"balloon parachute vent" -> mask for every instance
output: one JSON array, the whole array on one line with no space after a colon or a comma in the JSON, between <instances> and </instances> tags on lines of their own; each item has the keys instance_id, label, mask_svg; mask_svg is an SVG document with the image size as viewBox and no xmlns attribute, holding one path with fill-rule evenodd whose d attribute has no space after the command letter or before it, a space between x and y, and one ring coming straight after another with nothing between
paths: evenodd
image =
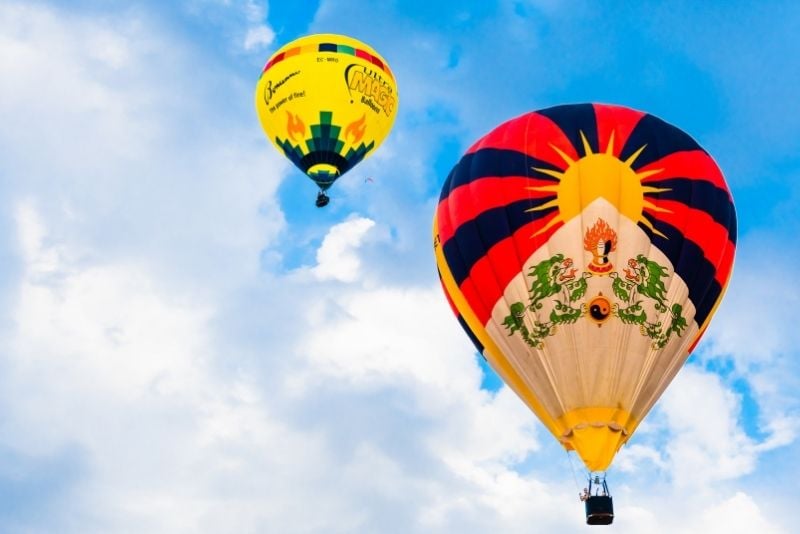
<instances>
[{"instance_id":1,"label":"balloon parachute vent","mask_svg":"<svg viewBox=\"0 0 800 534\"><path fill-rule=\"evenodd\" d=\"M306 173L316 181L327 181L331 182L337 178L340 173L338 168L333 165L325 163L318 163L309 167Z\"/></svg>"},{"instance_id":2,"label":"balloon parachute vent","mask_svg":"<svg viewBox=\"0 0 800 534\"><path fill-rule=\"evenodd\" d=\"M605 495L590 496L585 502L586 516L586 521L588 525L608 525L612 523L614 518L612 497Z\"/></svg>"}]
</instances>

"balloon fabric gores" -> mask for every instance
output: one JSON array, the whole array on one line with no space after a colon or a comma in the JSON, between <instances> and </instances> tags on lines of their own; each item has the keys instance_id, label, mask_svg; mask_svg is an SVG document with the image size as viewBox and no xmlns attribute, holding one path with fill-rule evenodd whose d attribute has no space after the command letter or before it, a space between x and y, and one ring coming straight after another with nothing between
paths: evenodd
<instances>
[{"instance_id":1,"label":"balloon fabric gores","mask_svg":"<svg viewBox=\"0 0 800 534\"><path fill-rule=\"evenodd\" d=\"M690 136L652 115L619 106L594 104L560 106L529 113L501 125L473 145L452 170L443 187L434 219L434 243L437 265L445 293L458 319L487 361L567 449L576 451L590 471L605 470L681 367L701 337L726 288L732 268L736 238L736 217L731 194L716 163Z\"/></svg>"}]
</instances>

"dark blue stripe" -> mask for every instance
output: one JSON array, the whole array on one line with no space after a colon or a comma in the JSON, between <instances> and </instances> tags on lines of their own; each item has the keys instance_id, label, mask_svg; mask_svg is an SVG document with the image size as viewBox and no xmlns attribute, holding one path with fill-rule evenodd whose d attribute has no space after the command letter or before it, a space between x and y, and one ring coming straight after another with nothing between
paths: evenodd
<instances>
[{"instance_id":1,"label":"dark blue stripe","mask_svg":"<svg viewBox=\"0 0 800 534\"><path fill-rule=\"evenodd\" d=\"M674 152L690 150L699 150L706 152L687 133L654 116L647 114L637 123L626 142L619 156L620 160L625 161L638 150L644 146L645 148L633 163L632 168L636 170Z\"/></svg>"},{"instance_id":2,"label":"dark blue stripe","mask_svg":"<svg viewBox=\"0 0 800 534\"><path fill-rule=\"evenodd\" d=\"M490 209L456 227L454 236L443 245L443 252L456 282L460 286L469 276L471 268L497 243L533 220L550 215L556 208L535 212L525 212L532 207L550 201L553 197L518 201L503 207ZM695 319L700 326L705 321L722 293L721 284L715 280L717 266L709 261L698 244L688 239L675 227L648 214L642 214L665 238L656 234L643 224L639 224L654 245L664 253L672 264L676 273L687 284L690 299L696 308ZM559 181L532 169L537 167L560 171L564 170L515 150L482 149L463 157L450 173L444 185L440 201L447 197L455 188L486 176L526 176L554 182ZM645 185L670 189L660 193L648 193L646 197L680 202L694 209L702 210L727 229L731 243L735 245L737 226L735 209L727 191L705 181L685 178L674 178L660 181L650 181ZM631 167L636 170L677 151L703 150L688 134L652 115L645 115L638 122L622 149L620 160L624 161L640 148L645 147ZM581 133L585 136L593 152L600 152L594 107L587 105L559 106L537 112L553 121L569 139L581 157L585 155ZM476 204L481 200L473 199Z\"/></svg>"},{"instance_id":3,"label":"dark blue stripe","mask_svg":"<svg viewBox=\"0 0 800 534\"><path fill-rule=\"evenodd\" d=\"M665 238L656 234L643 223L639 223L639 227L647 233L653 245L663 253L673 265L674 271L687 285L689 292L689 297L696 309L696 320L699 326L705 321L721 293L722 287L715 279L716 265L712 264L705 256L701 247L684 236L680 231L670 224L655 219L646 213L645 216L656 229L667 237Z\"/></svg>"},{"instance_id":4,"label":"dark blue stripe","mask_svg":"<svg viewBox=\"0 0 800 534\"><path fill-rule=\"evenodd\" d=\"M320 43L318 49L319 52L337 52L338 50L338 45L333 43Z\"/></svg>"},{"instance_id":5,"label":"dark blue stripe","mask_svg":"<svg viewBox=\"0 0 800 534\"><path fill-rule=\"evenodd\" d=\"M587 140L593 153L600 153L595 110L593 104L577 104L556 106L535 112L550 119L561 129L573 145L580 157L586 156L583 142L580 134L583 133Z\"/></svg>"},{"instance_id":6,"label":"dark blue stripe","mask_svg":"<svg viewBox=\"0 0 800 534\"><path fill-rule=\"evenodd\" d=\"M658 181L651 181L642 185L669 189L669 191L654 193L647 193L645 199L649 198L676 201L695 209L703 211L709 214L713 220L727 229L732 243L736 244L736 224L735 209L728 192L707 181L684 178L674 178Z\"/></svg>"},{"instance_id":7,"label":"dark blue stripe","mask_svg":"<svg viewBox=\"0 0 800 534\"><path fill-rule=\"evenodd\" d=\"M453 189L481 178L489 176L504 177L526 177L539 179L557 183L556 179L550 176L534 170L534 168L543 168L561 172L563 169L515 150L485 148L463 156L457 165L452 169L445 182L440 197L440 201L447 197Z\"/></svg>"},{"instance_id":8,"label":"dark blue stripe","mask_svg":"<svg viewBox=\"0 0 800 534\"><path fill-rule=\"evenodd\" d=\"M551 201L552 197L542 199L526 199L503 206L487 210L471 220L462 223L455 231L454 235L442 245L445 258L450 268L456 283L460 286L469 275L471 268L484 256L490 248L502 240L509 237L521 227L533 221L551 214L556 208L548 208L544 210L531 212L525 211Z\"/></svg>"},{"instance_id":9,"label":"dark blue stripe","mask_svg":"<svg viewBox=\"0 0 800 534\"><path fill-rule=\"evenodd\" d=\"M458 286L469 276L469 274L472 264L466 264L459 248L458 240L451 239L441 245L443 254L446 262Z\"/></svg>"},{"instance_id":10,"label":"dark blue stripe","mask_svg":"<svg viewBox=\"0 0 800 534\"><path fill-rule=\"evenodd\" d=\"M471 341L481 355L483 355L484 348L477 338L474 333L469 327L460 312L456 312L456 316L459 323L464 330ZM443 283L442 283L442 276L440 270L437 265L437 273L439 277L443 290L447 292ZM452 295L448 295L452 301Z\"/></svg>"},{"instance_id":11,"label":"dark blue stripe","mask_svg":"<svg viewBox=\"0 0 800 534\"><path fill-rule=\"evenodd\" d=\"M479 353L483 356L484 347L483 346L473 332L469 327L466 322L460 313L457 317L459 323L466 333Z\"/></svg>"},{"instance_id":12,"label":"dark blue stripe","mask_svg":"<svg viewBox=\"0 0 800 534\"><path fill-rule=\"evenodd\" d=\"M446 178L443 184L439 199L440 204L444 199L448 197L451 191L451 183L455 174L457 173L459 168L459 163L455 165Z\"/></svg>"}]
</instances>

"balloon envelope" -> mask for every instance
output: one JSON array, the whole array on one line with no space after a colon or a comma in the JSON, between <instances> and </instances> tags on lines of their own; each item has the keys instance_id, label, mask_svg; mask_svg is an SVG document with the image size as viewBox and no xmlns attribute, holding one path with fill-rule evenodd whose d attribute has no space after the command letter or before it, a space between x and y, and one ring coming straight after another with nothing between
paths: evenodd
<instances>
[{"instance_id":1,"label":"balloon envelope","mask_svg":"<svg viewBox=\"0 0 800 534\"><path fill-rule=\"evenodd\" d=\"M689 135L651 115L619 106L584 104L555 107L526 114L499 126L472 146L450 173L444 185L434 219L434 243L438 269L445 293L463 327L494 369L568 450L576 450L590 471L604 471L679 370L705 330L729 280L735 250L736 218L731 194L716 163Z\"/></svg>"},{"instance_id":2,"label":"balloon envelope","mask_svg":"<svg viewBox=\"0 0 800 534\"><path fill-rule=\"evenodd\" d=\"M305 36L280 48L266 63L256 87L255 104L260 122L271 143L325 191L335 180L373 152L387 136L397 112L398 96L394 77L386 61L367 45L347 36L328 34Z\"/></svg>"}]
</instances>

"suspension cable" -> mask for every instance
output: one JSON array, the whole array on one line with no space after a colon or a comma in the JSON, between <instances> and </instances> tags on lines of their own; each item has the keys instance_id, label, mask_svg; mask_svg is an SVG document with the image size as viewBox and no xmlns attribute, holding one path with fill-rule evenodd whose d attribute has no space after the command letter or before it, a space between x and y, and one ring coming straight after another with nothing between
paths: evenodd
<instances>
[{"instance_id":1,"label":"suspension cable","mask_svg":"<svg viewBox=\"0 0 800 534\"><path fill-rule=\"evenodd\" d=\"M570 465L573 478L575 484L576 490L580 498L581 494L582 496L582 491L579 486L577 479L575 468L573 462L572 457L569 452L570 451L565 451L567 455Z\"/></svg>"}]
</instances>

